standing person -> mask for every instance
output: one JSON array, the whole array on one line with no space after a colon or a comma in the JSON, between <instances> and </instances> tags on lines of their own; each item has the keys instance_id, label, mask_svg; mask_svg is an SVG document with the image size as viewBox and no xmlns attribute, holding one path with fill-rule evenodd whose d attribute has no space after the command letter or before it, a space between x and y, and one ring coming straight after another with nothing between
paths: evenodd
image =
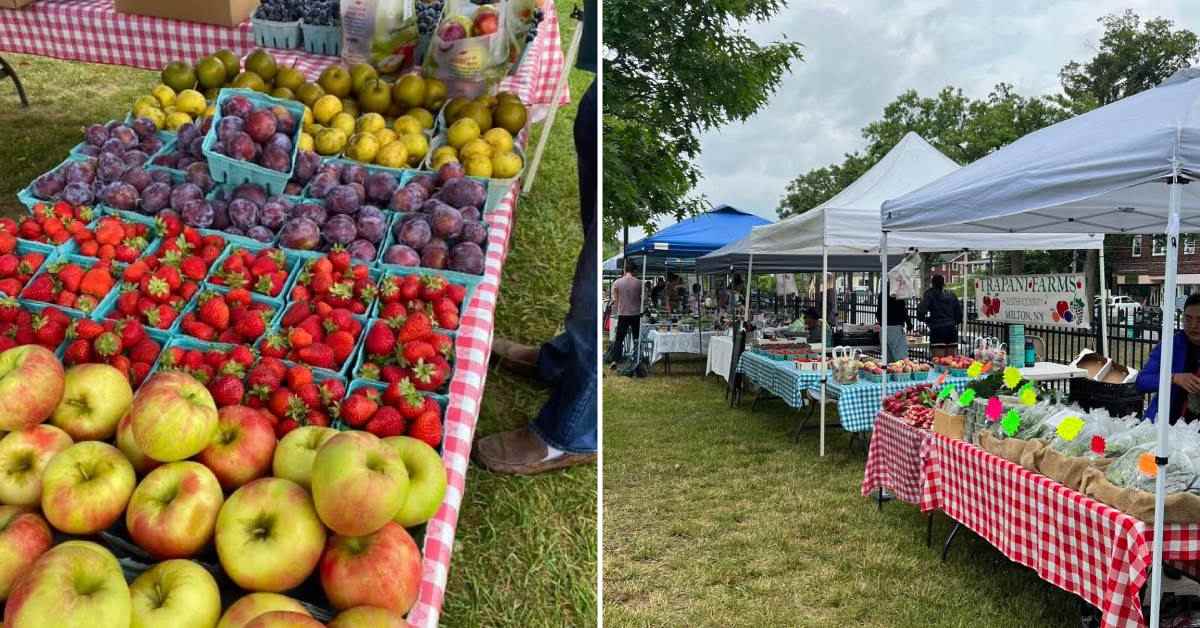
<instances>
[{"instance_id":1,"label":"standing person","mask_svg":"<svg viewBox=\"0 0 1200 628\"><path fill-rule=\"evenodd\" d=\"M595 463L598 442L597 425L597 312L598 306L597 187L599 138L597 85L594 79L580 101L574 127L574 139L577 156L581 227L583 231L583 246L576 264L564 332L535 350L531 347L496 339L492 349L510 364L518 365L527 373L535 369L539 378L552 384L551 394L536 418L524 427L480 438L473 449L475 461L493 472L527 475L583 464ZM584 0L581 46L576 66L583 71L596 72L598 47L596 0ZM638 289L637 307L640 311L640 284L627 271L626 276ZM618 303L626 309L629 303Z\"/></svg>"},{"instance_id":2,"label":"standing person","mask_svg":"<svg viewBox=\"0 0 1200 628\"><path fill-rule=\"evenodd\" d=\"M666 288L666 283L664 278L660 276L650 291L650 299L655 308L661 309L665 306L662 301L664 292Z\"/></svg>"},{"instance_id":3,"label":"standing person","mask_svg":"<svg viewBox=\"0 0 1200 628\"><path fill-rule=\"evenodd\" d=\"M1188 296L1184 304L1182 319L1182 331L1176 331L1171 341L1173 345L1170 397L1170 425L1182 419L1185 423L1200 419L1200 293ZM1158 381L1161 358L1162 342L1153 349L1136 378L1136 387L1140 393L1155 393L1145 413L1145 418L1154 422L1158 411Z\"/></svg>"},{"instance_id":4,"label":"standing person","mask_svg":"<svg viewBox=\"0 0 1200 628\"><path fill-rule=\"evenodd\" d=\"M696 282L692 284L692 300L697 318L702 317L702 292L700 283Z\"/></svg>"},{"instance_id":5,"label":"standing person","mask_svg":"<svg viewBox=\"0 0 1200 628\"><path fill-rule=\"evenodd\" d=\"M643 284L637 278L632 263L627 263L625 274L611 286L611 306L617 317L616 339L610 349L607 361L615 367L623 354L626 335L631 332L636 344L640 336L640 318L642 310L642 294Z\"/></svg>"},{"instance_id":6,"label":"standing person","mask_svg":"<svg viewBox=\"0 0 1200 628\"><path fill-rule=\"evenodd\" d=\"M930 344L931 352L935 357L957 354L958 326L962 318L962 305L954 294L944 289L945 281L943 275L937 274L932 277L932 287L926 291L918 308L917 319L926 322L930 330Z\"/></svg>"},{"instance_id":7,"label":"standing person","mask_svg":"<svg viewBox=\"0 0 1200 628\"><path fill-rule=\"evenodd\" d=\"M887 346L884 361L889 363L908 358L908 349L906 332L911 327L911 323L905 302L894 295L889 295L887 301ZM876 319L882 321L882 314L883 300L881 297Z\"/></svg>"}]
</instances>

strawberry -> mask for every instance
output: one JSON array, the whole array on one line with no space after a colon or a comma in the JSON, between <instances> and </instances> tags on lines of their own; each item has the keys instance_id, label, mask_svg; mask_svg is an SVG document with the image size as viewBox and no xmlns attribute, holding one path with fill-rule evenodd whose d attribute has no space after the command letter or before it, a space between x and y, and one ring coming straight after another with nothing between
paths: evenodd
<instances>
[{"instance_id":1,"label":"strawberry","mask_svg":"<svg viewBox=\"0 0 1200 628\"><path fill-rule=\"evenodd\" d=\"M64 360L68 365L81 364L90 362L92 357L91 346L88 340L80 338L75 340L68 345L64 354Z\"/></svg>"},{"instance_id":2,"label":"strawberry","mask_svg":"<svg viewBox=\"0 0 1200 628\"><path fill-rule=\"evenodd\" d=\"M441 444L442 434L441 416L436 412L424 412L414 420L408 430L408 436L421 440L435 449Z\"/></svg>"},{"instance_id":3,"label":"strawberry","mask_svg":"<svg viewBox=\"0 0 1200 628\"><path fill-rule=\"evenodd\" d=\"M271 391L267 408L278 417L283 417L287 416L289 406L290 406L294 395L290 390L281 388Z\"/></svg>"},{"instance_id":4,"label":"strawberry","mask_svg":"<svg viewBox=\"0 0 1200 628\"><path fill-rule=\"evenodd\" d=\"M407 369L404 369L398 366L389 364L390 365L384 365L380 370L380 379L385 382L390 383L397 382L409 376Z\"/></svg>"},{"instance_id":5,"label":"strawberry","mask_svg":"<svg viewBox=\"0 0 1200 628\"><path fill-rule=\"evenodd\" d=\"M466 287L460 284L448 283L445 290L445 296L457 305L461 305L465 299L466 295Z\"/></svg>"},{"instance_id":6,"label":"strawberry","mask_svg":"<svg viewBox=\"0 0 1200 628\"><path fill-rule=\"evenodd\" d=\"M133 387L138 388L148 375L152 365L151 363L134 361L131 365L129 374Z\"/></svg>"},{"instance_id":7,"label":"strawberry","mask_svg":"<svg viewBox=\"0 0 1200 628\"><path fill-rule=\"evenodd\" d=\"M454 355L454 341L448 336L443 334L435 333L430 338L430 342L434 348L437 354L448 360L452 359Z\"/></svg>"},{"instance_id":8,"label":"strawberry","mask_svg":"<svg viewBox=\"0 0 1200 628\"><path fill-rule=\"evenodd\" d=\"M21 310L21 306L15 298L6 297L0 299L0 323L8 323L14 321Z\"/></svg>"},{"instance_id":9,"label":"strawberry","mask_svg":"<svg viewBox=\"0 0 1200 628\"><path fill-rule=\"evenodd\" d=\"M231 349L229 355L229 359L240 364L244 367L248 367L253 363L255 358L252 349L245 345L239 345Z\"/></svg>"},{"instance_id":10,"label":"strawberry","mask_svg":"<svg viewBox=\"0 0 1200 628\"><path fill-rule=\"evenodd\" d=\"M106 331L101 324L89 319L80 319L74 322L73 329L75 337L82 339L86 341L91 340L95 338Z\"/></svg>"},{"instance_id":11,"label":"strawberry","mask_svg":"<svg viewBox=\"0 0 1200 628\"><path fill-rule=\"evenodd\" d=\"M432 325L428 316L422 311L411 312L404 322L397 336L398 341L406 344L413 341L425 339L428 335L432 333Z\"/></svg>"},{"instance_id":12,"label":"strawberry","mask_svg":"<svg viewBox=\"0 0 1200 628\"><path fill-rule=\"evenodd\" d=\"M426 301L433 301L441 298L444 294L446 289L447 283L445 279L438 275L428 275L422 278L421 284L421 298Z\"/></svg>"},{"instance_id":13,"label":"strawberry","mask_svg":"<svg viewBox=\"0 0 1200 628\"><path fill-rule=\"evenodd\" d=\"M139 321L132 319L124 321L119 326L123 347L133 347L146 337L145 329Z\"/></svg>"},{"instance_id":14,"label":"strawberry","mask_svg":"<svg viewBox=\"0 0 1200 628\"><path fill-rule=\"evenodd\" d=\"M424 391L436 391L444 384L448 376L448 369L442 367L438 362L427 362L422 360L412 364L412 382L415 388Z\"/></svg>"},{"instance_id":15,"label":"strawberry","mask_svg":"<svg viewBox=\"0 0 1200 628\"><path fill-rule=\"evenodd\" d=\"M356 341L353 335L346 331L337 331L330 334L326 337L325 342L331 349L336 363L340 365L344 363L349 356L353 353Z\"/></svg>"},{"instance_id":16,"label":"strawberry","mask_svg":"<svg viewBox=\"0 0 1200 628\"><path fill-rule=\"evenodd\" d=\"M197 281L203 280L207 276L208 267L204 260L197 256L193 255L184 258L181 262L179 268L180 272L185 278Z\"/></svg>"},{"instance_id":17,"label":"strawberry","mask_svg":"<svg viewBox=\"0 0 1200 628\"><path fill-rule=\"evenodd\" d=\"M415 364L423 360L427 362L431 360L438 353L433 345L428 342L418 340L404 344L403 353L404 359L411 364Z\"/></svg>"},{"instance_id":18,"label":"strawberry","mask_svg":"<svg viewBox=\"0 0 1200 628\"><path fill-rule=\"evenodd\" d=\"M128 356L132 362L137 363L141 362L144 363L152 364L158 356L160 349L158 343L149 338L145 338L128 349Z\"/></svg>"},{"instance_id":19,"label":"strawberry","mask_svg":"<svg viewBox=\"0 0 1200 628\"><path fill-rule=\"evenodd\" d=\"M83 276L78 289L83 293L94 297L100 299L104 298L112 288L115 283L108 266L104 263L100 263L88 270Z\"/></svg>"},{"instance_id":20,"label":"strawberry","mask_svg":"<svg viewBox=\"0 0 1200 628\"><path fill-rule=\"evenodd\" d=\"M365 347L367 352L372 355L384 356L390 354L395 347L396 339L388 325L382 322L377 322L372 325L365 340Z\"/></svg>"},{"instance_id":21,"label":"strawberry","mask_svg":"<svg viewBox=\"0 0 1200 628\"><path fill-rule=\"evenodd\" d=\"M282 358L286 356L290 347L287 338L281 334L272 334L261 344L260 350L263 357Z\"/></svg>"},{"instance_id":22,"label":"strawberry","mask_svg":"<svg viewBox=\"0 0 1200 628\"><path fill-rule=\"evenodd\" d=\"M240 379L236 377L228 375L220 375L208 386L214 401L218 407L222 407L240 404L244 394L244 386Z\"/></svg>"},{"instance_id":23,"label":"strawberry","mask_svg":"<svg viewBox=\"0 0 1200 628\"><path fill-rule=\"evenodd\" d=\"M242 289L231 289L226 295L225 299L229 306L234 308L245 307L249 307L252 302L252 295L248 290Z\"/></svg>"},{"instance_id":24,"label":"strawberry","mask_svg":"<svg viewBox=\"0 0 1200 628\"><path fill-rule=\"evenodd\" d=\"M106 331L93 341L93 348L99 359L106 361L119 353L121 349L121 342L119 336L110 331Z\"/></svg>"},{"instance_id":25,"label":"strawberry","mask_svg":"<svg viewBox=\"0 0 1200 628\"><path fill-rule=\"evenodd\" d=\"M403 416L396 409L386 406L378 409L365 427L367 431L381 438L387 437L404 435L405 431L405 421Z\"/></svg>"},{"instance_id":26,"label":"strawberry","mask_svg":"<svg viewBox=\"0 0 1200 628\"><path fill-rule=\"evenodd\" d=\"M265 333L267 321L265 316L250 314L239 318L233 328L242 341L251 342L258 339Z\"/></svg>"},{"instance_id":27,"label":"strawberry","mask_svg":"<svg viewBox=\"0 0 1200 628\"><path fill-rule=\"evenodd\" d=\"M344 398L346 393L346 385L339 379L327 379L319 385L323 402L327 405L336 405L338 401Z\"/></svg>"},{"instance_id":28,"label":"strawberry","mask_svg":"<svg viewBox=\"0 0 1200 628\"><path fill-rule=\"evenodd\" d=\"M423 398L409 380L404 379L389 385L384 394L385 400L392 406L397 408L406 419L414 419L422 413L424 409Z\"/></svg>"},{"instance_id":29,"label":"strawberry","mask_svg":"<svg viewBox=\"0 0 1200 628\"><path fill-rule=\"evenodd\" d=\"M378 404L363 395L354 394L348 397L343 401L340 407L340 416L346 423L352 427L358 428L366 424L376 412L378 408Z\"/></svg>"},{"instance_id":30,"label":"strawberry","mask_svg":"<svg viewBox=\"0 0 1200 628\"><path fill-rule=\"evenodd\" d=\"M288 335L288 340L292 348L298 350L302 350L312 345L314 341L313 335L308 331L299 327L292 327Z\"/></svg>"},{"instance_id":31,"label":"strawberry","mask_svg":"<svg viewBox=\"0 0 1200 628\"><path fill-rule=\"evenodd\" d=\"M333 370L337 368L338 364L334 357L333 350L328 345L321 343L315 343L299 349L298 354L299 360L307 364L318 367Z\"/></svg>"},{"instance_id":32,"label":"strawberry","mask_svg":"<svg viewBox=\"0 0 1200 628\"><path fill-rule=\"evenodd\" d=\"M312 307L312 303L308 301L300 301L292 304L285 312L280 321L281 327L291 327L297 325L313 313Z\"/></svg>"},{"instance_id":33,"label":"strawberry","mask_svg":"<svg viewBox=\"0 0 1200 628\"><path fill-rule=\"evenodd\" d=\"M145 260L140 259L126 266L122 274L122 279L128 283L139 283L144 276L149 273L149 266Z\"/></svg>"},{"instance_id":34,"label":"strawberry","mask_svg":"<svg viewBox=\"0 0 1200 628\"><path fill-rule=\"evenodd\" d=\"M295 365L288 369L286 375L287 386L292 390L296 390L300 388L315 383L311 369L303 365Z\"/></svg>"},{"instance_id":35,"label":"strawberry","mask_svg":"<svg viewBox=\"0 0 1200 628\"><path fill-rule=\"evenodd\" d=\"M288 433L301 426L296 420L288 418L279 421L275 426L276 437L281 439Z\"/></svg>"},{"instance_id":36,"label":"strawberry","mask_svg":"<svg viewBox=\"0 0 1200 628\"><path fill-rule=\"evenodd\" d=\"M459 316L457 311L449 310L441 310L435 314L437 321L437 326L444 329L453 330L459 328Z\"/></svg>"},{"instance_id":37,"label":"strawberry","mask_svg":"<svg viewBox=\"0 0 1200 628\"><path fill-rule=\"evenodd\" d=\"M50 302L54 301L56 289L52 277L47 274L43 274L35 278L25 289L22 294L24 298L35 301Z\"/></svg>"},{"instance_id":38,"label":"strawberry","mask_svg":"<svg viewBox=\"0 0 1200 628\"><path fill-rule=\"evenodd\" d=\"M200 296L199 306L197 310L197 315L200 320L211 326L216 330L225 330L229 325L230 310L224 299L218 294L211 292L207 292Z\"/></svg>"},{"instance_id":39,"label":"strawberry","mask_svg":"<svg viewBox=\"0 0 1200 628\"><path fill-rule=\"evenodd\" d=\"M314 383L309 383L292 390L296 396L300 398L309 409L317 409L321 407L322 401L319 387Z\"/></svg>"}]
</instances>

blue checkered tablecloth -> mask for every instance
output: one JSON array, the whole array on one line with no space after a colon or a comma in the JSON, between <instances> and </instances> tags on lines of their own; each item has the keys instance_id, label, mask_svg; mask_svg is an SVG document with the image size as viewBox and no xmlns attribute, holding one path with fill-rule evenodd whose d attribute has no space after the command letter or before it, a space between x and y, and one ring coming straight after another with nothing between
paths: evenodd
<instances>
[{"instance_id":1,"label":"blue checkered tablecloth","mask_svg":"<svg viewBox=\"0 0 1200 628\"><path fill-rule=\"evenodd\" d=\"M743 374L752 382L782 399L792 408L801 408L805 405L804 392L820 382L820 371L806 370L799 369L791 360L773 360L765 356L747 351L742 353L739 361L738 372Z\"/></svg>"},{"instance_id":2,"label":"blue checkered tablecloth","mask_svg":"<svg viewBox=\"0 0 1200 628\"><path fill-rule=\"evenodd\" d=\"M864 432L873 430L876 415L881 409L880 383L863 381L845 385L834 382L831 378L827 388L826 396L838 399L837 407L842 427L849 432ZM886 394L891 395L905 389L929 382L935 382L936 378L917 381L889 381L886 385ZM957 391L961 392L971 380L965 377L951 377L942 382L953 385ZM816 381L810 387L816 397L820 393L820 382Z\"/></svg>"}]
</instances>

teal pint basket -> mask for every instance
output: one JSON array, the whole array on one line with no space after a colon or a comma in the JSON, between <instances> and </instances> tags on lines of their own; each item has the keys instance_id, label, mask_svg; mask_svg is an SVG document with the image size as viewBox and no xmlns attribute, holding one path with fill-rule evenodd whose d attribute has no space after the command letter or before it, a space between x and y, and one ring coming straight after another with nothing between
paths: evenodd
<instances>
[{"instance_id":1,"label":"teal pint basket","mask_svg":"<svg viewBox=\"0 0 1200 628\"><path fill-rule=\"evenodd\" d=\"M220 91L216 103L216 113L212 125L203 142L203 152L208 162L210 174L215 182L231 185L236 185L249 182L261 186L271 195L283 194L294 171L298 140L303 126L300 122L304 114L304 105L296 101L275 98L261 94L252 90L227 88ZM295 118L297 122L291 138L292 146L288 170L283 172L269 169L257 164L232 158L211 150L217 139L217 129L223 116L222 111L225 102L235 96L245 96L256 108L281 106L288 110Z\"/></svg>"},{"instance_id":2,"label":"teal pint basket","mask_svg":"<svg viewBox=\"0 0 1200 628\"><path fill-rule=\"evenodd\" d=\"M301 21L280 22L268 20L252 16L251 20L253 28L253 33L256 45L262 47L280 49L300 49L302 45Z\"/></svg>"},{"instance_id":3,"label":"teal pint basket","mask_svg":"<svg viewBox=\"0 0 1200 628\"><path fill-rule=\"evenodd\" d=\"M355 378L351 380L347 390L346 396L348 397L356 391L365 388L372 388L382 393L388 388L388 384L366 379ZM443 425L445 418L445 414L449 401L448 396L441 394L436 394L422 391L418 391L422 397L432 398L438 403L442 413ZM362 429L360 428L353 428L338 420L335 424L338 430Z\"/></svg>"},{"instance_id":4,"label":"teal pint basket","mask_svg":"<svg viewBox=\"0 0 1200 628\"><path fill-rule=\"evenodd\" d=\"M342 30L340 24L327 26L305 23L301 21L300 26L304 49L308 52L320 55L339 56L341 50Z\"/></svg>"}]
</instances>

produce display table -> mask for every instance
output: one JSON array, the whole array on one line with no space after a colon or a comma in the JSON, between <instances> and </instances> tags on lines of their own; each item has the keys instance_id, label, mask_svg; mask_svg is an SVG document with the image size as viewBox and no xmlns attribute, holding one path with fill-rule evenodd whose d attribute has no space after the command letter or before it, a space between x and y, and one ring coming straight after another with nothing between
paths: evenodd
<instances>
[{"instance_id":1,"label":"produce display table","mask_svg":"<svg viewBox=\"0 0 1200 628\"><path fill-rule=\"evenodd\" d=\"M0 51L30 54L68 60L128 66L158 71L171 61L182 60L191 62L225 47L242 57L256 48L251 23L247 20L235 28L115 12L112 0L41 0L22 9L0 9ZM538 28L538 35L519 67L501 83L501 89L516 92L525 103L535 107L531 118L538 119L552 100L557 82L564 72L564 58L559 35L558 18L553 1L543 5L544 17ZM294 65L312 79L339 58L312 54L301 50L270 50L280 64ZM560 104L569 103L569 91L564 91Z\"/></svg>"},{"instance_id":2,"label":"produce display table","mask_svg":"<svg viewBox=\"0 0 1200 628\"><path fill-rule=\"evenodd\" d=\"M700 355L706 355L707 348L709 341L717 332L710 331L704 332L665 331L653 330L648 333L647 338L653 345L650 362L655 363L672 353L680 353Z\"/></svg>"},{"instance_id":3,"label":"produce display table","mask_svg":"<svg viewBox=\"0 0 1200 628\"><path fill-rule=\"evenodd\" d=\"M705 374L716 373L728 382L729 372L733 351L733 336L713 336L709 341Z\"/></svg>"},{"instance_id":4,"label":"produce display table","mask_svg":"<svg viewBox=\"0 0 1200 628\"><path fill-rule=\"evenodd\" d=\"M921 505L924 489L923 461L920 452L925 451L927 441L932 438L932 432L909 425L887 411L880 411L877 415L871 440L861 492L865 497L878 488L888 489L899 500L912 505Z\"/></svg>"},{"instance_id":5,"label":"produce display table","mask_svg":"<svg viewBox=\"0 0 1200 628\"><path fill-rule=\"evenodd\" d=\"M837 409L843 429L853 433L871 431L874 427L876 416L881 410L881 397L880 390L882 386L888 396L906 389L926 383L936 382L936 376L925 380L894 381L889 379L886 384L860 380L853 384L840 384L831 380L827 387L826 396L837 399ZM934 384L938 387L948 383L961 392L971 380L966 377L947 377L942 384ZM819 393L819 381L812 388L815 398Z\"/></svg>"},{"instance_id":6,"label":"produce display table","mask_svg":"<svg viewBox=\"0 0 1200 628\"><path fill-rule=\"evenodd\" d=\"M759 387L780 398L791 407L799 409L805 405L804 392L815 384L819 386L821 371L799 369L794 362L787 360L774 360L760 354L745 351L741 355L738 366L738 371Z\"/></svg>"},{"instance_id":7,"label":"produce display table","mask_svg":"<svg viewBox=\"0 0 1200 628\"><path fill-rule=\"evenodd\" d=\"M1038 362L1033 366L1018 369L1024 379L1032 381L1049 381L1066 380L1074 378L1087 376L1087 370L1062 364L1047 362Z\"/></svg>"},{"instance_id":8,"label":"produce display table","mask_svg":"<svg viewBox=\"0 0 1200 628\"><path fill-rule=\"evenodd\" d=\"M922 444L924 486L921 507L923 511L939 510L988 541L1009 559L1034 570L1044 580L1078 596L1101 610L1107 628L1145 626L1139 594L1151 562L1153 527L1034 472L989 453L969 443L934 435ZM1163 559L1173 561L1200 561L1200 524L1178 525L1165 525Z\"/></svg>"}]
</instances>

